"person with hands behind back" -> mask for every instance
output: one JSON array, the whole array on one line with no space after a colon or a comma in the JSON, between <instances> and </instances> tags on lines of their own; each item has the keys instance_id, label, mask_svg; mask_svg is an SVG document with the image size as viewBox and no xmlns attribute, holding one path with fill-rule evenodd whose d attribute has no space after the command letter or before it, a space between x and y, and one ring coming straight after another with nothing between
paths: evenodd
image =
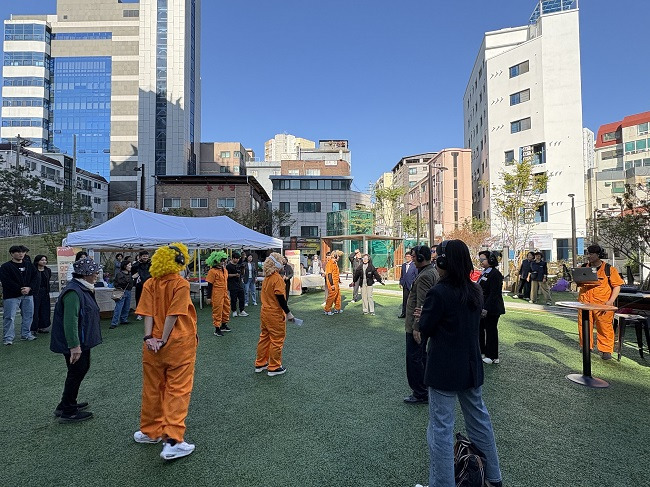
<instances>
[{"instance_id":1,"label":"person with hands behind back","mask_svg":"<svg viewBox=\"0 0 650 487\"><path fill-rule=\"evenodd\" d=\"M150 270L151 276L144 284L136 312L144 318L144 342L142 350L143 379L140 429L133 434L134 440L139 443L157 443L163 440L164 444L160 457L164 460L171 460L189 455L194 451L195 445L184 442L185 421L188 411L193 382L198 339L197 334L197 314L190 297L190 283L179 274L190 260L186 245L177 242L157 249L152 258Z\"/></svg>"}]
</instances>

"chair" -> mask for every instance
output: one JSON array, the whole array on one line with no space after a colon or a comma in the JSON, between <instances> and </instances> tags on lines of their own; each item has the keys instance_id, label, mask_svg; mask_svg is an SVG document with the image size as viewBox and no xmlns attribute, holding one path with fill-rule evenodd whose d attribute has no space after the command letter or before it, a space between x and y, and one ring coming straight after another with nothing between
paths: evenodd
<instances>
[{"instance_id":1,"label":"chair","mask_svg":"<svg viewBox=\"0 0 650 487\"><path fill-rule=\"evenodd\" d=\"M650 349L650 332L648 318L640 315L623 313L616 313L615 316L614 326L618 325L618 341L617 360L620 361L622 352L622 348L626 327L629 325L634 325L635 329L639 353L642 359L644 358L643 349L643 330L645 335L648 346Z\"/></svg>"}]
</instances>

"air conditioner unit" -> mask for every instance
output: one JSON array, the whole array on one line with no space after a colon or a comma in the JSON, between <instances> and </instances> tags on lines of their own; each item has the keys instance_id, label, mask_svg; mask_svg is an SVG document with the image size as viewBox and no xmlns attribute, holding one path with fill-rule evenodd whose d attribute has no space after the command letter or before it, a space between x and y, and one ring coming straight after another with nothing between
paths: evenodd
<instances>
[{"instance_id":1,"label":"air conditioner unit","mask_svg":"<svg viewBox=\"0 0 650 487\"><path fill-rule=\"evenodd\" d=\"M162 213L166 213L169 212L169 208L165 207L164 206L161 210Z\"/></svg>"}]
</instances>

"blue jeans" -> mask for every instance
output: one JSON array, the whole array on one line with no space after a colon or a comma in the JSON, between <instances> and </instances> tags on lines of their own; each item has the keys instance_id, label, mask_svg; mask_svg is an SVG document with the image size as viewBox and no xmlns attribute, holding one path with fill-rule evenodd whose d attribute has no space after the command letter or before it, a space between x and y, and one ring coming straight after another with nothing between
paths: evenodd
<instances>
[{"instance_id":1,"label":"blue jeans","mask_svg":"<svg viewBox=\"0 0 650 487\"><path fill-rule=\"evenodd\" d=\"M34 309L33 296L20 296L22 297L4 299L3 306L4 317L3 320L3 342L13 342L15 335L15 315L20 308L22 317L21 332L21 337L25 338L31 334L30 330L33 319Z\"/></svg>"},{"instance_id":2,"label":"blue jeans","mask_svg":"<svg viewBox=\"0 0 650 487\"><path fill-rule=\"evenodd\" d=\"M249 296L251 297L254 304L257 304L256 297L256 279L250 279L245 282L244 288L245 294L245 298L244 300L246 306L249 302Z\"/></svg>"},{"instance_id":3,"label":"blue jeans","mask_svg":"<svg viewBox=\"0 0 650 487\"><path fill-rule=\"evenodd\" d=\"M429 423L427 431L427 439L430 455L429 487L454 487L454 456L453 452L454 438L455 402L458 397L464 418L468 438L486 455L486 462L485 475L487 480L496 482L501 480L501 474L493 430L489 414L482 398L481 387L468 389L463 391L441 391L429 387Z\"/></svg>"},{"instance_id":4,"label":"blue jeans","mask_svg":"<svg viewBox=\"0 0 650 487\"><path fill-rule=\"evenodd\" d=\"M123 323L127 321L130 310L131 298L131 291L124 291L123 298L116 302L113 317L111 322L111 326L116 326L120 323Z\"/></svg>"}]
</instances>

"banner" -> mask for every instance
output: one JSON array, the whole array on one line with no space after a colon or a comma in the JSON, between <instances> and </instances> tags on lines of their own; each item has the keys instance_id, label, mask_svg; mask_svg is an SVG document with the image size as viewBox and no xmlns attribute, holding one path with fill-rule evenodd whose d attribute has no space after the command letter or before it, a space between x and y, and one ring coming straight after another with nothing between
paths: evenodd
<instances>
[{"instance_id":1,"label":"banner","mask_svg":"<svg viewBox=\"0 0 650 487\"><path fill-rule=\"evenodd\" d=\"M67 275L69 267L74 263L76 252L82 249L73 247L57 247L57 265L58 275L59 293L67 284Z\"/></svg>"},{"instance_id":2,"label":"banner","mask_svg":"<svg viewBox=\"0 0 650 487\"><path fill-rule=\"evenodd\" d=\"M294 276L291 282L290 291L289 295L298 295L302 294L302 287L300 267L300 260L301 252L298 250L285 250L284 254L287 259L289 264L293 267Z\"/></svg>"}]
</instances>

